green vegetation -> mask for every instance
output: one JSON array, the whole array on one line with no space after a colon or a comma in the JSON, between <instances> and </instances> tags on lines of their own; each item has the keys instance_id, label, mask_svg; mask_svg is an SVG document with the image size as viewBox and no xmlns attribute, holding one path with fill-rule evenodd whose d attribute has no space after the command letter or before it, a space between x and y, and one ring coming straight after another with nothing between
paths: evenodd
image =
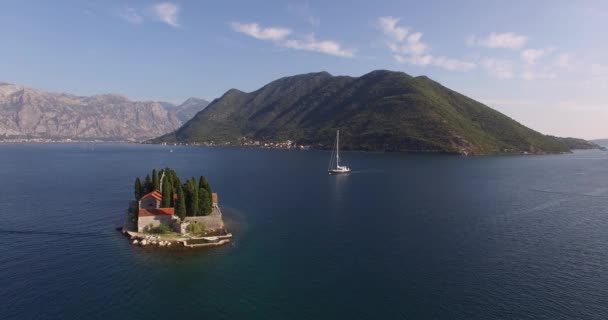
<instances>
[{"instance_id":1,"label":"green vegetation","mask_svg":"<svg viewBox=\"0 0 608 320\"><path fill-rule=\"evenodd\" d=\"M152 190L158 190L160 189L160 185L158 173L156 169L153 169L152 173L153 185L154 189Z\"/></svg>"},{"instance_id":2,"label":"green vegetation","mask_svg":"<svg viewBox=\"0 0 608 320\"><path fill-rule=\"evenodd\" d=\"M302 144L322 148L331 148L337 128L341 130L341 147L347 149L385 151L415 151L479 154L506 153L553 153L570 151L569 144L530 129L503 114L459 93L453 91L426 77L413 77L401 72L378 70L360 77L333 76L325 72L300 75L278 79L251 93L231 89L175 132L154 140L154 142L217 143L239 144L243 141L279 142L289 140Z\"/></svg>"},{"instance_id":3,"label":"green vegetation","mask_svg":"<svg viewBox=\"0 0 608 320\"><path fill-rule=\"evenodd\" d=\"M152 174L153 179L147 174L143 184L138 176L134 183L134 193L136 200L140 200L144 195L155 190L161 193L162 199L160 205L161 208L175 208L175 214L182 219L188 216L196 216L207 215L212 212L212 206L211 187L204 176L200 176L198 180L194 177L190 178L183 184L173 168L165 168L160 170L153 169ZM156 184L160 187L155 188Z\"/></svg>"},{"instance_id":4,"label":"green vegetation","mask_svg":"<svg viewBox=\"0 0 608 320\"><path fill-rule=\"evenodd\" d=\"M605 150L605 148L596 143L582 139L575 138L569 137L561 137L547 136L550 138L554 139L558 142L563 144L571 150L579 150L596 149Z\"/></svg>"},{"instance_id":5,"label":"green vegetation","mask_svg":"<svg viewBox=\"0 0 608 320\"><path fill-rule=\"evenodd\" d=\"M178 185L177 192L177 199L175 207L175 213L179 218L183 220L186 216L187 211L186 210L185 198L183 188L181 185Z\"/></svg>"},{"instance_id":6,"label":"green vegetation","mask_svg":"<svg viewBox=\"0 0 608 320\"><path fill-rule=\"evenodd\" d=\"M187 226L186 229L187 232L193 235L204 235L206 230L204 224L194 221Z\"/></svg>"},{"instance_id":7,"label":"green vegetation","mask_svg":"<svg viewBox=\"0 0 608 320\"><path fill-rule=\"evenodd\" d=\"M147 226L144 231L145 233L160 234L164 234L169 233L172 231L169 226L168 226L164 224L159 224L159 225L155 227L151 224Z\"/></svg>"},{"instance_id":8,"label":"green vegetation","mask_svg":"<svg viewBox=\"0 0 608 320\"><path fill-rule=\"evenodd\" d=\"M137 177L135 181L134 188L134 195L136 200L138 200L143 196L144 192L143 187L141 183L141 181L139 177Z\"/></svg>"},{"instance_id":9,"label":"green vegetation","mask_svg":"<svg viewBox=\"0 0 608 320\"><path fill-rule=\"evenodd\" d=\"M162 177L164 178L162 184L162 196L161 207L165 208L169 208L173 206L171 204L173 196L172 187L168 177Z\"/></svg>"},{"instance_id":10,"label":"green vegetation","mask_svg":"<svg viewBox=\"0 0 608 320\"><path fill-rule=\"evenodd\" d=\"M207 189L201 188L199 188L198 192L199 204L198 209L199 207L199 214L202 215L207 215L211 213L212 211L212 201L211 194Z\"/></svg>"}]
</instances>

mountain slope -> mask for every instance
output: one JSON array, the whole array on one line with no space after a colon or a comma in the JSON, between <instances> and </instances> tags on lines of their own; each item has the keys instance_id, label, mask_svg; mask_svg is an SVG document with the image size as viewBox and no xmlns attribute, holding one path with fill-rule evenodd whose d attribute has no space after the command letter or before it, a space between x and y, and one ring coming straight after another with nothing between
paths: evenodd
<instances>
[{"instance_id":1,"label":"mountain slope","mask_svg":"<svg viewBox=\"0 0 608 320\"><path fill-rule=\"evenodd\" d=\"M326 147L331 145L337 128L341 130L341 144L346 149L400 151L426 151L477 154L521 152L539 153L548 152L566 152L570 149L563 143L525 127L512 119L474 100L449 89L426 77L412 77L404 73L380 70L358 77L333 76L325 72L300 75L279 79L251 93L231 89L175 132L153 141L190 142L224 142L237 143L243 139L266 141L294 140L298 143Z\"/></svg>"},{"instance_id":2,"label":"mountain slope","mask_svg":"<svg viewBox=\"0 0 608 320\"><path fill-rule=\"evenodd\" d=\"M204 109L209 105L209 101L202 99L193 97L188 99L181 104L176 106L165 106L167 110L175 116L180 122L184 123L193 118L196 114Z\"/></svg>"},{"instance_id":3,"label":"mountain slope","mask_svg":"<svg viewBox=\"0 0 608 320\"><path fill-rule=\"evenodd\" d=\"M130 100L120 95L107 94L83 97L60 93L52 93L6 83L0 83L0 138L48 138L53 139L68 138L82 140L126 140L139 141L149 139L173 131L183 123L180 119L182 113L192 112L191 108L173 106L168 103L148 101L144 102Z\"/></svg>"}]
</instances>

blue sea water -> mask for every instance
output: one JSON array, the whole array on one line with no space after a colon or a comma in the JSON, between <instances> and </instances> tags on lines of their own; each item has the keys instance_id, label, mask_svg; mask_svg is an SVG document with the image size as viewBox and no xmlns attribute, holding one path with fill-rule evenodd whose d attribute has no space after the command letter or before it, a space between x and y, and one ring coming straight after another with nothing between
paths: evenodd
<instances>
[{"instance_id":1,"label":"blue sea water","mask_svg":"<svg viewBox=\"0 0 608 320\"><path fill-rule=\"evenodd\" d=\"M223 148L175 147L144 145L78 144L29 145L0 145L0 319L494 319L608 319L608 153L599 151L583 151L568 155L472 157L369 153L346 153L342 156L355 171L346 176L327 176L328 152ZM166 166L174 167L182 177L206 175L220 198L220 205L236 238L232 244L218 248L193 251L172 251L135 247L114 228L121 225L132 192L133 178Z\"/></svg>"}]
</instances>

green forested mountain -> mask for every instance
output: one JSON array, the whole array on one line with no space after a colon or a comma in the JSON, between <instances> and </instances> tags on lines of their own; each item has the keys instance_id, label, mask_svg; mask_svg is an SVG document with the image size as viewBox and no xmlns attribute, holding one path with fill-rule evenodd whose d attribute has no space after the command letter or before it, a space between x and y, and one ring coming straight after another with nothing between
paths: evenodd
<instances>
[{"instance_id":1,"label":"green forested mountain","mask_svg":"<svg viewBox=\"0 0 608 320\"><path fill-rule=\"evenodd\" d=\"M546 136L522 125L505 115L423 76L413 77L401 72L378 70L359 77L333 76L326 72L305 74L278 79L251 93L231 89L175 132L156 139L153 142L191 142L237 143L244 140L256 140L264 142L294 141L298 143L322 148L331 146L337 129L341 129L341 145L345 149L389 151L424 151L477 154L527 152L532 153L555 152L566 152L571 149L561 140Z\"/></svg>"},{"instance_id":2,"label":"green forested mountain","mask_svg":"<svg viewBox=\"0 0 608 320\"><path fill-rule=\"evenodd\" d=\"M599 143L595 143L598 141L588 141L583 139L568 137L557 137L549 136L552 138L556 139L562 143L564 143L569 149L574 150L600 149L604 150L605 148Z\"/></svg>"}]
</instances>

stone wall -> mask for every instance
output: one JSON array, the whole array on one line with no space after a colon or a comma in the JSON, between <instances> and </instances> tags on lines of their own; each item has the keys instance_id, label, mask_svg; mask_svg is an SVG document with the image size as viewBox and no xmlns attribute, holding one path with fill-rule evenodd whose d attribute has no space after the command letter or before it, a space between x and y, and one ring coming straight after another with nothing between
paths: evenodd
<instances>
[{"instance_id":1,"label":"stone wall","mask_svg":"<svg viewBox=\"0 0 608 320\"><path fill-rule=\"evenodd\" d=\"M140 208L151 209L158 208L159 206L159 201L152 197L147 197L149 198L142 199L140 202Z\"/></svg>"},{"instance_id":2,"label":"stone wall","mask_svg":"<svg viewBox=\"0 0 608 320\"><path fill-rule=\"evenodd\" d=\"M186 217L185 221L191 223L195 221L204 224L207 230L216 230L224 228L224 224L222 219L222 215L219 207L215 207L210 215L204 216Z\"/></svg>"},{"instance_id":3,"label":"stone wall","mask_svg":"<svg viewBox=\"0 0 608 320\"><path fill-rule=\"evenodd\" d=\"M153 227L156 227L162 223L168 226L172 225L171 224L171 216L167 215L156 215L154 216L149 216L139 217L138 220L137 227L138 225L137 231L139 232L143 232L144 228L152 224Z\"/></svg>"}]
</instances>

